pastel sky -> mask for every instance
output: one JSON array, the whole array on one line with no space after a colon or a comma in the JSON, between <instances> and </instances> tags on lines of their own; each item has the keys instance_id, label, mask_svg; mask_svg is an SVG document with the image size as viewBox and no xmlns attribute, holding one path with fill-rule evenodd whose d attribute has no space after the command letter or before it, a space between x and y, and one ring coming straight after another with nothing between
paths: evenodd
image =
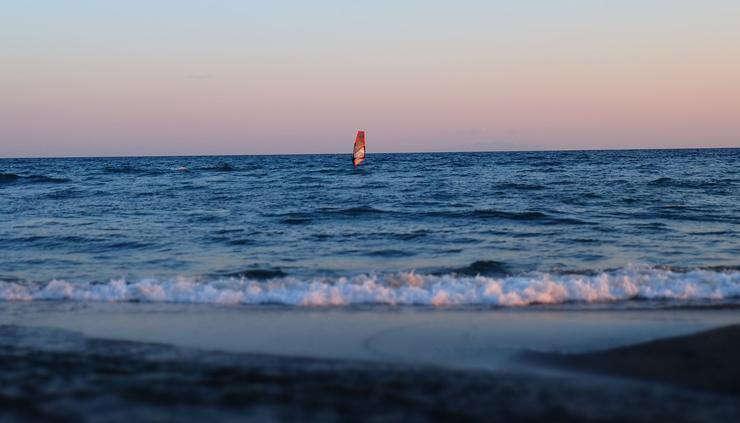
<instances>
[{"instance_id":1,"label":"pastel sky","mask_svg":"<svg viewBox=\"0 0 740 423\"><path fill-rule=\"evenodd\" d=\"M411 0L325 1L53 0L0 2L0 156L61 156L349 152L356 129L367 129L368 152L701 147L740 147L740 0L503 1L415 1Z\"/></svg>"}]
</instances>

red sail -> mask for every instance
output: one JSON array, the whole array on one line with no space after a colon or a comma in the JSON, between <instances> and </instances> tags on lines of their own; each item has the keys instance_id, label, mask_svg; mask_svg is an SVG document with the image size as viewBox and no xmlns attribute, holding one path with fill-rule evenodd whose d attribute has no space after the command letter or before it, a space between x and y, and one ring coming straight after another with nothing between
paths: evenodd
<instances>
[{"instance_id":1,"label":"red sail","mask_svg":"<svg viewBox=\"0 0 740 423\"><path fill-rule=\"evenodd\" d=\"M361 164L365 159L365 152L366 148L365 143L365 131L359 130L357 133L354 145L353 156L353 163L355 167Z\"/></svg>"}]
</instances>

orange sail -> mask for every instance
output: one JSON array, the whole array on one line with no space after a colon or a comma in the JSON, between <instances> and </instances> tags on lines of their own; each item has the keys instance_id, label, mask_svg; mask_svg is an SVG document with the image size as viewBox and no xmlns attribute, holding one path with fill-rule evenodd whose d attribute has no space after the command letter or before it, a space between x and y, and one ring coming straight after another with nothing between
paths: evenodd
<instances>
[{"instance_id":1,"label":"orange sail","mask_svg":"<svg viewBox=\"0 0 740 423\"><path fill-rule=\"evenodd\" d=\"M365 131L359 130L357 133L356 138L354 143L353 158L353 163L355 167L361 164L365 159L365 153L366 149L365 140Z\"/></svg>"}]
</instances>

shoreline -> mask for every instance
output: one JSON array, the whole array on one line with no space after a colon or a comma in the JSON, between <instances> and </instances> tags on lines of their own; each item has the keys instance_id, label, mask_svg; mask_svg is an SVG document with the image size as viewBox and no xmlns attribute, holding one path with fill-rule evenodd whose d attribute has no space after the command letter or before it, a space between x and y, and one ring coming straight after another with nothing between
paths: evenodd
<instances>
[{"instance_id":1,"label":"shoreline","mask_svg":"<svg viewBox=\"0 0 740 423\"><path fill-rule=\"evenodd\" d=\"M580 311L552 309L445 310L422 308L341 308L317 309L262 306L225 306L181 304L43 302L5 303L0 318L0 325L45 327L77 332L89 337L126 341L164 343L179 347L233 353L353 360L398 364L423 364L462 369L498 369L508 367L516 354L527 350L562 353L582 353L629 345L671 336L679 336L732 324L740 324L740 315L734 309L706 310L602 310Z\"/></svg>"}]
</instances>

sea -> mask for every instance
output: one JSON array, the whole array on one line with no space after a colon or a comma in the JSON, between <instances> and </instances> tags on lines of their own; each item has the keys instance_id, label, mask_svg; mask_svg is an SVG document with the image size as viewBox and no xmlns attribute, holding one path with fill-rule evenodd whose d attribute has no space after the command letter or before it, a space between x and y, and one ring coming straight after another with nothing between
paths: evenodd
<instances>
[{"instance_id":1,"label":"sea","mask_svg":"<svg viewBox=\"0 0 740 423\"><path fill-rule=\"evenodd\" d=\"M349 154L301 155L0 159L0 302L71 302L180 303L304 307L404 307L489 309L515 307L622 308L733 307L740 305L740 149L368 154L365 164L353 168Z\"/></svg>"}]
</instances>

